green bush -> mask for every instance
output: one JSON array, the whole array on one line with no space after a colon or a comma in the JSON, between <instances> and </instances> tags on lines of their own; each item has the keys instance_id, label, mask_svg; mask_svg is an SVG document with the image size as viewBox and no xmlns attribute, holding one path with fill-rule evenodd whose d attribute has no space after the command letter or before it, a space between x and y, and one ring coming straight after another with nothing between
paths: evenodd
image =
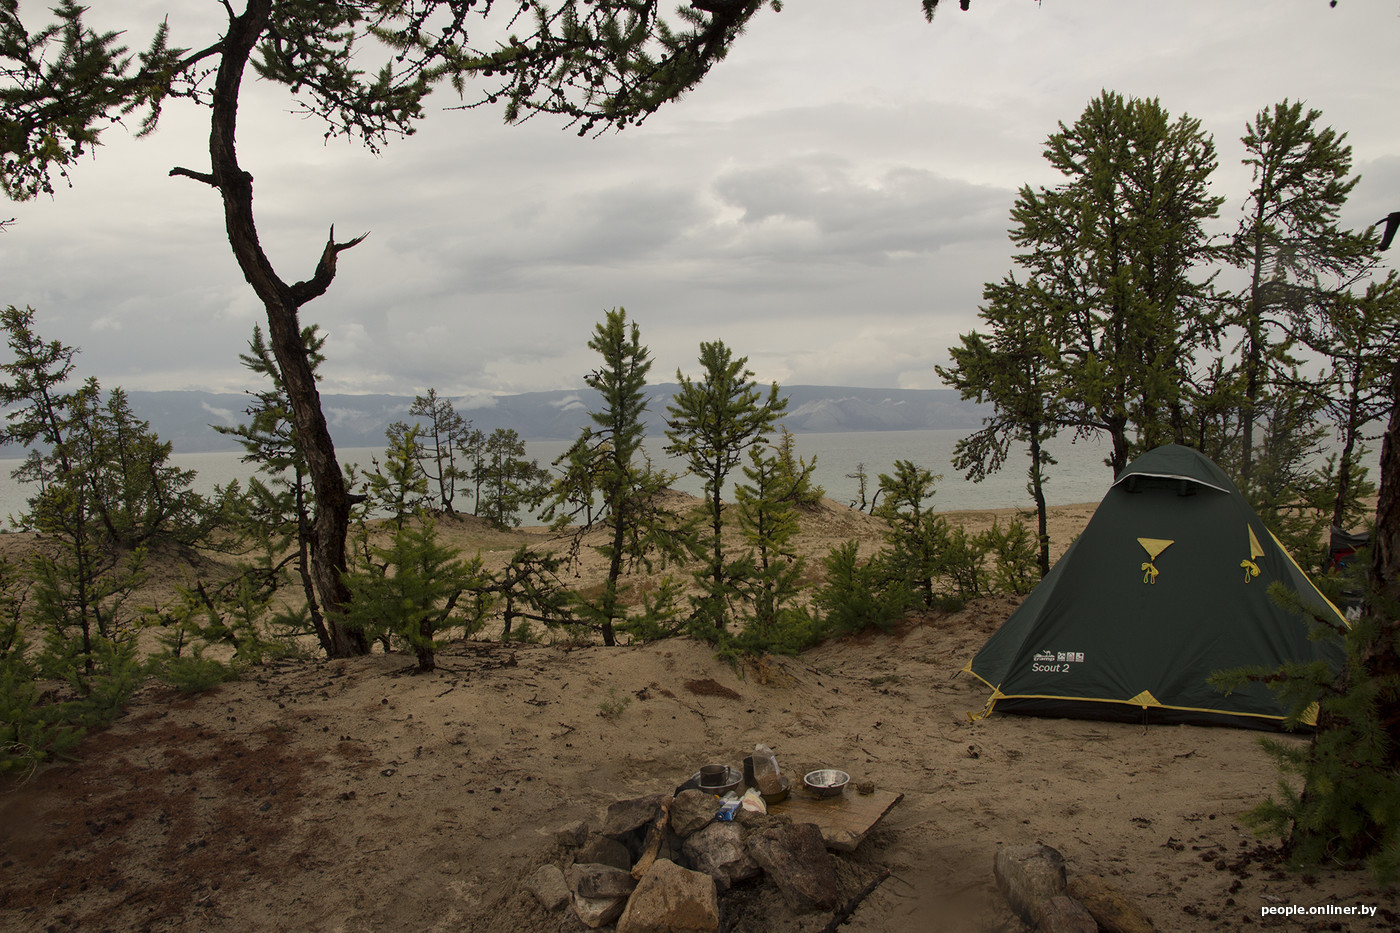
<instances>
[{"instance_id":1,"label":"green bush","mask_svg":"<svg viewBox=\"0 0 1400 933\"><path fill-rule=\"evenodd\" d=\"M152 673L158 679L188 694L201 693L219 684L238 679L238 673L233 666L204 656L201 650L196 649L187 655L163 658L152 666Z\"/></svg>"},{"instance_id":2,"label":"green bush","mask_svg":"<svg viewBox=\"0 0 1400 933\"><path fill-rule=\"evenodd\" d=\"M995 519L992 528L980 536L985 549L995 557L992 579L994 592L1020 596L1028 594L1040 581L1038 558L1038 543L1035 536L1020 519L1013 519L1004 530Z\"/></svg>"},{"instance_id":3,"label":"green bush","mask_svg":"<svg viewBox=\"0 0 1400 933\"><path fill-rule=\"evenodd\" d=\"M987 570L987 539L985 535L969 535L962 527L950 527L944 522L937 530L935 541L936 551L939 556L937 567L943 580L951 586L951 593L943 593L960 602L987 594L990 583Z\"/></svg>"},{"instance_id":4,"label":"green bush","mask_svg":"<svg viewBox=\"0 0 1400 933\"><path fill-rule=\"evenodd\" d=\"M406 644L415 651L420 671L433 671L440 635L452 628L463 628L468 634L480 628L490 602L481 557L466 561L459 559L459 551L440 543L434 521L421 511L417 519L396 529L388 546L366 548L374 563L367 563L344 577L353 598L345 609L344 623L350 628L363 631L370 638L386 637Z\"/></svg>"},{"instance_id":5,"label":"green bush","mask_svg":"<svg viewBox=\"0 0 1400 933\"><path fill-rule=\"evenodd\" d=\"M849 541L831 550L825 559L826 581L813 593L813 603L819 612L826 632L836 634L858 632L872 626L888 632L916 599L904 575L890 574L878 560L862 561L858 553L858 541Z\"/></svg>"},{"instance_id":6,"label":"green bush","mask_svg":"<svg viewBox=\"0 0 1400 933\"><path fill-rule=\"evenodd\" d=\"M1290 863L1297 868L1365 862L1380 885L1400 881L1400 782L1396 778L1391 741L1380 713L1382 701L1392 707L1400 693L1400 676L1374 677L1361 662L1376 638L1383 637L1384 627L1373 617L1362 617L1345 634L1347 667L1336 679L1324 661L1292 665L1276 671L1240 670L1217 674L1212 681L1226 689L1252 680L1266 682L1278 693L1289 712L1290 727L1316 716L1317 729L1311 742L1303 745L1264 738L1260 743L1275 760L1281 773L1277 796L1267 799L1245 814L1244 821L1259 833L1283 838ZM1334 633L1327 624L1314 621L1317 638ZM1396 606L1383 610L1393 614Z\"/></svg>"}]
</instances>

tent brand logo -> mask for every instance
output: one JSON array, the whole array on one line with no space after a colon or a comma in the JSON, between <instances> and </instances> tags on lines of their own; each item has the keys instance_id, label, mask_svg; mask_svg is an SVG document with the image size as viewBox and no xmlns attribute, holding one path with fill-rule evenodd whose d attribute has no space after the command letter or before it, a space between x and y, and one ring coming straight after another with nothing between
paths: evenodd
<instances>
[{"instance_id":1,"label":"tent brand logo","mask_svg":"<svg viewBox=\"0 0 1400 933\"><path fill-rule=\"evenodd\" d=\"M1083 652L1071 651L1053 651L1046 649L1036 652L1033 658L1032 670L1036 672L1049 673L1069 673L1073 663L1083 663L1085 656Z\"/></svg>"}]
</instances>

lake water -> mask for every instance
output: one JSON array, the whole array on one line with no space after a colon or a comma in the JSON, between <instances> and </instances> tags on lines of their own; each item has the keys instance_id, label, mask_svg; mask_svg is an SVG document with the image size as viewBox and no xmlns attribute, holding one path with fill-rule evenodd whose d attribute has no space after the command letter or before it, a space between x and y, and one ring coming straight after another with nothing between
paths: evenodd
<instances>
[{"instance_id":1,"label":"lake water","mask_svg":"<svg viewBox=\"0 0 1400 933\"><path fill-rule=\"evenodd\" d=\"M874 494L879 473L891 473L895 460L908 460L941 476L931 505L938 511L1033 506L1025 484L1029 460L1023 449L1014 449L1002 471L977 484L966 480L950 465L956 442L970 432L964 429L796 434L796 453L809 462L816 457L815 482L824 488L828 497L842 503L858 503L859 487L852 475L862 463L868 477L867 496ZM1047 446L1059 462L1048 469L1047 500L1051 505L1098 503L1111 483L1111 472L1104 462L1109 445L1092 439L1074 442L1062 437ZM197 472L196 490L206 493L234 479L244 480L253 473L236 452L173 454L173 463ZM0 460L0 517L17 513L25 508L27 492L10 477L21 460ZM527 441L527 455L546 467L570 445L568 441ZM342 462L368 466L372 457L383 457L381 448L350 448L337 451ZM681 474L681 464L661 454L664 437L651 437L647 445L659 467ZM697 496L703 491L698 477L682 476L673 486ZM1378 452L1368 457L1372 481L1378 481ZM724 498L732 498L732 484Z\"/></svg>"},{"instance_id":2,"label":"lake water","mask_svg":"<svg viewBox=\"0 0 1400 933\"><path fill-rule=\"evenodd\" d=\"M817 458L814 479L832 499L845 503L859 502L858 480L850 477L862 463L868 477L867 496L874 494L879 474L891 472L896 459L908 460L943 477L937 484L932 506L938 511L1009 507L1032 507L1026 488L1027 456L1015 450L1003 470L980 483L969 482L953 469L950 462L956 442L969 432L963 429L795 435L796 453L807 461ZM1071 443L1067 440L1050 445L1059 463L1050 470L1046 496L1052 505L1099 501L1111 482L1111 472L1103 462L1108 447L1091 440ZM254 472L235 452L173 454L172 463L197 472L196 489L206 493L235 479L245 480ZM16 514L26 507L27 490L10 476L22 461L4 458L0 463L0 516ZM570 445L568 441L527 441L527 455L546 467ZM368 466L372 457L383 458L381 448L350 448L337 451L342 462ZM661 454L665 438L651 437L647 445L658 466L676 473L682 472L681 464ZM684 475L673 486L696 496L702 492L699 478Z\"/></svg>"}]
</instances>

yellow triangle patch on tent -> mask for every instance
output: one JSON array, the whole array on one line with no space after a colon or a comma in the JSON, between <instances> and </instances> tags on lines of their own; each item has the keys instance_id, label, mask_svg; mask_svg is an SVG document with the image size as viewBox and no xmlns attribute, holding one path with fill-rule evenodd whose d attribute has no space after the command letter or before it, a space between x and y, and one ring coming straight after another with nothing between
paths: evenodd
<instances>
[{"instance_id":1,"label":"yellow triangle patch on tent","mask_svg":"<svg viewBox=\"0 0 1400 933\"><path fill-rule=\"evenodd\" d=\"M1319 704L1313 702L1306 710L1300 720L1304 725L1316 727L1317 719L1320 709Z\"/></svg>"},{"instance_id":2,"label":"yellow triangle patch on tent","mask_svg":"<svg viewBox=\"0 0 1400 933\"><path fill-rule=\"evenodd\" d=\"M1151 560L1155 560L1167 547L1174 543L1175 540L1148 538L1139 537L1137 540L1147 552Z\"/></svg>"},{"instance_id":3,"label":"yellow triangle patch on tent","mask_svg":"<svg viewBox=\"0 0 1400 933\"><path fill-rule=\"evenodd\" d=\"M1252 527L1247 527L1250 549L1250 559L1254 560L1264 555L1265 553L1256 536Z\"/></svg>"},{"instance_id":4,"label":"yellow triangle patch on tent","mask_svg":"<svg viewBox=\"0 0 1400 933\"><path fill-rule=\"evenodd\" d=\"M1149 707L1160 707L1162 704L1152 695L1150 691L1145 690L1127 701L1130 704L1146 708Z\"/></svg>"},{"instance_id":5,"label":"yellow triangle patch on tent","mask_svg":"<svg viewBox=\"0 0 1400 933\"><path fill-rule=\"evenodd\" d=\"M1154 584L1159 573L1153 562L1174 540L1139 537L1137 540L1149 556L1149 560L1143 563L1140 568L1144 572L1143 583Z\"/></svg>"}]
</instances>

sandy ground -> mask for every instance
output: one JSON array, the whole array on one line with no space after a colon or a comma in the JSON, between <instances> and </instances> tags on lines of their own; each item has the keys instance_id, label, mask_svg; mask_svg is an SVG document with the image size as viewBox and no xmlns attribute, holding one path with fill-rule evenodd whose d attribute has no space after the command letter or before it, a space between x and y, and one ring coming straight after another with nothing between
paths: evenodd
<instances>
[{"instance_id":1,"label":"sandy ground","mask_svg":"<svg viewBox=\"0 0 1400 933\"><path fill-rule=\"evenodd\" d=\"M1285 872L1271 843L1255 839L1237 819L1278 780L1254 733L1221 728L1155 727L1000 716L972 723L986 690L959 670L1016 605L992 598L953 614L911 619L895 632L835 640L798 656L735 668L688 639L625 647L456 642L440 654L436 673L415 676L408 655L278 662L200 696L187 697L163 686L146 687L112 728L86 738L78 757L0 786L0 930L566 931L583 929L570 912L546 914L521 883L542 862L567 858L553 832L575 820L595 821L613 800L671 790L706 761L738 763L759 741L772 746L785 773L834 766L904 797L853 854L841 856L843 880L853 889L884 867L891 873L841 929L890 932L1025 930L995 891L991 862L999 846L1040 842L1063 852L1071 875L1099 875L1137 903L1161 931L1397 929L1400 893L1376 890L1361 871ZM825 929L828 914L790 915L769 886L743 890L726 908L726 929L795 933ZM804 547L815 555L854 535L876 547L880 527L867 516L829 505L804 523ZM497 557L543 530L497 533L464 521L448 530L462 545ZM1261 918L1261 908L1294 904L1379 907L1380 917ZM1084 525L1093 506L1057 508L1052 535L1058 553ZM994 512L950 514L971 527L986 526Z\"/></svg>"}]
</instances>

